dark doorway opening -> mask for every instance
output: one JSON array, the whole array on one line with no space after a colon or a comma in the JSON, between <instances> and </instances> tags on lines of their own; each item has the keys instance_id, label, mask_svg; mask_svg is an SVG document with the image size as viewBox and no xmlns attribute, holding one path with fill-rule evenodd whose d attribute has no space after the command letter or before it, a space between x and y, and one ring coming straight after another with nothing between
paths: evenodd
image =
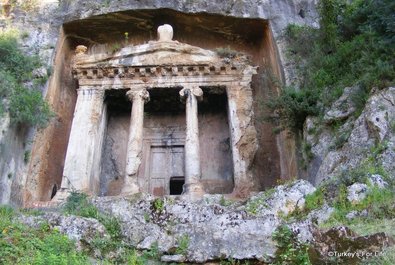
<instances>
[{"instance_id":1,"label":"dark doorway opening","mask_svg":"<svg viewBox=\"0 0 395 265\"><path fill-rule=\"evenodd\" d=\"M183 177L171 177L170 182L170 195L181 195L183 190L183 186L185 182L185 178Z\"/></svg>"}]
</instances>

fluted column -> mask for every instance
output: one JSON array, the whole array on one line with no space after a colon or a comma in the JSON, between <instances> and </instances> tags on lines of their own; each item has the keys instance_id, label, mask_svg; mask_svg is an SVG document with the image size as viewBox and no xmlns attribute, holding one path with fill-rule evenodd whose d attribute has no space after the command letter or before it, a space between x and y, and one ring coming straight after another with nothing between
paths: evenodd
<instances>
[{"instance_id":1,"label":"fluted column","mask_svg":"<svg viewBox=\"0 0 395 265\"><path fill-rule=\"evenodd\" d=\"M124 185L122 191L123 194L133 194L139 192L139 187L137 179L137 175L139 167L141 163L141 157L143 142L143 131L144 109L144 104L149 101L149 92L145 89L130 89L126 94L127 96L132 102L131 120L130 125L127 149L126 169L125 172L126 173Z\"/></svg>"},{"instance_id":2,"label":"fluted column","mask_svg":"<svg viewBox=\"0 0 395 265\"><path fill-rule=\"evenodd\" d=\"M200 153L199 140L198 117L198 100L202 100L203 92L200 87L187 87L182 89L179 93L183 102L185 99L186 107L186 131L185 148L184 146L185 154L185 183L183 189L183 194L194 196L199 196L204 194L204 191L200 181L201 176Z\"/></svg>"},{"instance_id":3,"label":"fluted column","mask_svg":"<svg viewBox=\"0 0 395 265\"><path fill-rule=\"evenodd\" d=\"M104 102L104 90L92 87L79 87L78 94L68 145L66 155L61 188L64 190L75 190L93 194L97 193L99 186L99 174L95 168L100 164L101 153L104 133L103 129L106 118L106 114Z\"/></svg>"}]
</instances>

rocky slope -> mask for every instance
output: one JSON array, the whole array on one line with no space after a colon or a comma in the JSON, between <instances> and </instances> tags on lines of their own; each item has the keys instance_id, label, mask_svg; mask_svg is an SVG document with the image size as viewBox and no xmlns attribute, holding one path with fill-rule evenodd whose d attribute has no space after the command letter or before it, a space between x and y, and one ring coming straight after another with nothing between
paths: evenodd
<instances>
[{"instance_id":1,"label":"rocky slope","mask_svg":"<svg viewBox=\"0 0 395 265\"><path fill-rule=\"evenodd\" d=\"M306 120L304 133L306 143L311 146L311 150L313 157L308 168L309 178L313 183L318 184L324 180L333 178L342 175L349 175L356 171L361 171L359 175L370 173L373 174L386 174L388 178L394 179L395 175L395 97L395 88L391 87L383 90L373 90L363 110L359 116L354 115L356 110L352 98L359 91L357 86L352 88L346 88L343 95L335 102L330 110L328 110L322 120L319 118L309 118Z\"/></svg>"},{"instance_id":2,"label":"rocky slope","mask_svg":"<svg viewBox=\"0 0 395 265\"><path fill-rule=\"evenodd\" d=\"M206 195L203 199L193 202L177 197L166 197L162 199L140 194L133 197L96 197L89 200L103 214L114 217L119 221L121 238L125 245L143 252L148 251L158 252L150 258L166 262L184 262L203 263L211 261L232 260L247 260L266 263L281 262L279 248L283 244L305 244L309 246L311 264L322 264L331 258L331 253L348 251L353 253L380 252L384 248L392 245L394 241L386 233L381 233L364 236L359 236L346 227L323 229L317 227L328 220L335 210L326 204L310 212L306 217L296 220L291 217L297 212L305 209L306 201L316 190L310 183L300 180L295 182L279 186L266 192L258 193L246 201L233 201L218 195ZM20 216L18 220L30 226L39 227L45 223L76 241L79 249L95 253L94 258L106 258L113 259L120 254L117 248L105 253L98 243L98 239L110 246L111 238L105 227L97 219L80 217L57 212L47 211L42 215L30 216ZM275 236L276 230L285 225L290 228L290 237L283 235ZM354 257L339 259L348 264L355 264L359 260ZM350 200L354 199L352 186L349 190ZM365 197L369 191L369 187L365 192Z\"/></svg>"}]
</instances>

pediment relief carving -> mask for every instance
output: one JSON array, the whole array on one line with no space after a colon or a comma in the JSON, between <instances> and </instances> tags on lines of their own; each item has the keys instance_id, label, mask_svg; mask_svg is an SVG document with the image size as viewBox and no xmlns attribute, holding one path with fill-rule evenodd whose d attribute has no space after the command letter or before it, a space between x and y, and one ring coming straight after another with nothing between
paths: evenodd
<instances>
[{"instance_id":1,"label":"pediment relief carving","mask_svg":"<svg viewBox=\"0 0 395 265\"><path fill-rule=\"evenodd\" d=\"M118 86L123 86L122 80L137 80L137 83L157 82L164 82L163 77L167 77L167 81L173 82L185 81L182 79L178 80L179 77L190 77L195 77L196 81L205 81L200 79L201 77L216 76L222 76L219 81L235 81L239 79L241 75L246 75L246 70L251 74L256 74L256 67L251 66L247 56L239 54L230 58L224 56L220 56L217 52L209 50L172 40L171 25L166 26L160 36L158 28L159 41L151 41L146 44L138 45L134 46L130 45L111 55L103 53L97 54L87 54L85 49L81 45L77 46L78 50L73 61L73 68L74 76L80 81L80 85L96 85L100 79L107 80L106 83L109 87L114 87L114 83L110 79L122 81ZM233 78L223 80L223 76L230 76Z\"/></svg>"},{"instance_id":2,"label":"pediment relief carving","mask_svg":"<svg viewBox=\"0 0 395 265\"><path fill-rule=\"evenodd\" d=\"M128 46L123 48L119 51L111 55L106 54L78 55L74 61L74 69L97 67L144 66L164 66L187 65L216 65L229 64L230 60L227 58L221 58L216 52L176 41L152 41L146 44L135 46ZM248 63L246 56L240 56L231 61L237 62L237 64L244 64Z\"/></svg>"}]
</instances>

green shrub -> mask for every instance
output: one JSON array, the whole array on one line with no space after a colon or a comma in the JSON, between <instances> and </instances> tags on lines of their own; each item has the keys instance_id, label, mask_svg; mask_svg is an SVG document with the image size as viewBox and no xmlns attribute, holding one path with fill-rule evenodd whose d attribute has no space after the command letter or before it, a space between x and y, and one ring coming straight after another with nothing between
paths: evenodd
<instances>
[{"instance_id":1,"label":"green shrub","mask_svg":"<svg viewBox=\"0 0 395 265\"><path fill-rule=\"evenodd\" d=\"M163 211L164 207L164 200L160 198L156 198L152 203L152 208L153 208L155 212L161 213Z\"/></svg>"},{"instance_id":2,"label":"green shrub","mask_svg":"<svg viewBox=\"0 0 395 265\"><path fill-rule=\"evenodd\" d=\"M11 120L14 124L19 123L33 126L44 127L53 115L48 104L43 100L41 92L37 89L27 87L25 83L30 81L34 84L41 85L41 79L33 79L32 74L33 70L40 66L40 62L38 56L28 56L22 51L18 42L19 34L14 30L2 30L0 34L0 101L6 98L8 103L6 106L0 105L0 114L5 111L9 111Z\"/></svg>"},{"instance_id":3,"label":"green shrub","mask_svg":"<svg viewBox=\"0 0 395 265\"><path fill-rule=\"evenodd\" d=\"M372 87L382 88L395 84L395 33L394 29L395 21L393 14L395 7L395 1L389 0L355 1L333 0L321 0L319 4L320 22L320 29L293 25L289 25L285 32L285 36L288 42L290 59L296 62L297 74L300 81L298 85L300 89L283 88L279 98L274 100L269 106L279 116L274 120L282 128L301 130L306 115L322 115L325 108L330 106L342 93L344 87L359 85L362 90L351 97L357 109L354 115L359 115L365 104L367 98Z\"/></svg>"},{"instance_id":4,"label":"green shrub","mask_svg":"<svg viewBox=\"0 0 395 265\"><path fill-rule=\"evenodd\" d=\"M22 224L15 219L15 211L8 207L0 206L0 264L10 265L11 264L59 264L89 264L87 257L83 254L76 251L74 243L66 237L55 230L51 230L47 224L42 224L40 228L31 228Z\"/></svg>"},{"instance_id":5,"label":"green shrub","mask_svg":"<svg viewBox=\"0 0 395 265\"><path fill-rule=\"evenodd\" d=\"M325 201L325 188L326 187L322 186L318 188L317 187L316 191L310 194L306 195L305 200L305 204L303 209L301 209L297 207L290 215L285 218L287 219L291 218L295 218L298 220L305 218L312 211L320 208L324 205Z\"/></svg>"},{"instance_id":6,"label":"green shrub","mask_svg":"<svg viewBox=\"0 0 395 265\"><path fill-rule=\"evenodd\" d=\"M97 219L101 223L102 223L113 240L120 240L121 236L121 227L119 222L117 218L102 213L88 200L88 196L85 194L77 192L72 192L70 196L67 198L67 202L64 206L64 210L66 213L84 217L93 218Z\"/></svg>"},{"instance_id":7,"label":"green shrub","mask_svg":"<svg viewBox=\"0 0 395 265\"><path fill-rule=\"evenodd\" d=\"M293 131L302 130L304 122L307 116L312 115L318 114L319 110L317 103L317 94L312 91L308 90L298 90L292 87L283 89L279 97L274 98L268 102L268 107L275 112L275 116L276 115L272 121L276 121L284 128L288 128Z\"/></svg>"},{"instance_id":8,"label":"green shrub","mask_svg":"<svg viewBox=\"0 0 395 265\"><path fill-rule=\"evenodd\" d=\"M282 265L287 264L291 265L295 264L302 265L310 265L311 263L309 259L308 252L308 245L298 241L297 237L290 228L286 225L280 225L274 232L272 236L276 242L277 250L275 254L275 262L272 264L278 265Z\"/></svg>"},{"instance_id":9,"label":"green shrub","mask_svg":"<svg viewBox=\"0 0 395 265\"><path fill-rule=\"evenodd\" d=\"M178 246L176 252L177 254L186 255L188 250L190 240L189 236L185 234L186 235L183 235L177 239L177 244Z\"/></svg>"}]
</instances>

